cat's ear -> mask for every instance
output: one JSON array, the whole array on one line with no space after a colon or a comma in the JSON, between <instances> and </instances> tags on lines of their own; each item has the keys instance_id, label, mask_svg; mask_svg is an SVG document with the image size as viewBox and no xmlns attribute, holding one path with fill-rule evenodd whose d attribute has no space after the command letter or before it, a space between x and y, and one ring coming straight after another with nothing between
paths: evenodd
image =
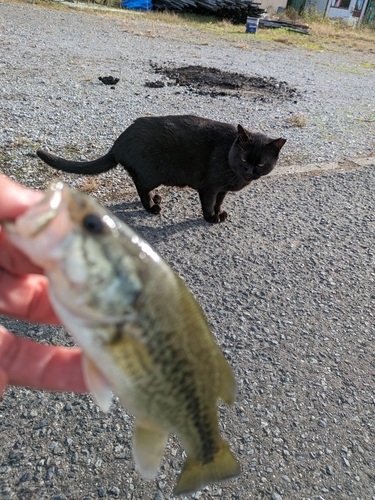
<instances>
[{"instance_id":1,"label":"cat's ear","mask_svg":"<svg viewBox=\"0 0 375 500\"><path fill-rule=\"evenodd\" d=\"M251 140L251 137L249 133L239 124L237 126L238 137L241 137L245 139Z\"/></svg>"},{"instance_id":2,"label":"cat's ear","mask_svg":"<svg viewBox=\"0 0 375 500\"><path fill-rule=\"evenodd\" d=\"M279 138L275 140L274 140L267 144L270 146L274 146L279 152L285 143L287 139Z\"/></svg>"}]
</instances>

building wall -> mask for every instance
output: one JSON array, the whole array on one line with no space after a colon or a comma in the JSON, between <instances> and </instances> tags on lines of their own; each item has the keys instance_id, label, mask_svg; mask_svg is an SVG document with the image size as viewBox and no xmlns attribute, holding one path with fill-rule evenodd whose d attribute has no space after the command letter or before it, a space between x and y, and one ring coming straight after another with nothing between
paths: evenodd
<instances>
[{"instance_id":1,"label":"building wall","mask_svg":"<svg viewBox=\"0 0 375 500\"><path fill-rule=\"evenodd\" d=\"M260 7L267 10L267 13L276 13L279 7L284 8L286 8L287 2L287 0L255 0L260 3Z\"/></svg>"},{"instance_id":2,"label":"building wall","mask_svg":"<svg viewBox=\"0 0 375 500\"><path fill-rule=\"evenodd\" d=\"M324 14L326 11L326 10L328 3L329 0L306 0L305 6L307 7L305 8L314 8L320 13Z\"/></svg>"}]
</instances>

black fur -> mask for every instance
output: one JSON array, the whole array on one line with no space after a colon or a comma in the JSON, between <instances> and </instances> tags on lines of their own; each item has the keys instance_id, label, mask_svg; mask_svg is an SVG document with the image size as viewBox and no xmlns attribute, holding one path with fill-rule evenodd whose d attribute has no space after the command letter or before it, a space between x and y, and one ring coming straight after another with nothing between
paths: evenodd
<instances>
[{"instance_id":1,"label":"black fur","mask_svg":"<svg viewBox=\"0 0 375 500\"><path fill-rule=\"evenodd\" d=\"M228 217L227 213L222 210L222 203L228 191L239 191L253 181L271 172L277 161L280 150L287 140L281 138L274 140L262 134L248 132L240 125L236 126L195 116L187 115L183 116L146 117L139 118L120 135L107 154L94 161L84 162L68 161L42 150L37 151L38 156L49 165L56 169L72 173L92 175L107 171L121 164L128 172L135 184L145 210L156 214L161 211L161 198L157 193L154 197L152 191L162 184L168 186L190 187L198 191L205 219L209 222L222 222Z\"/></svg>"}]
</instances>

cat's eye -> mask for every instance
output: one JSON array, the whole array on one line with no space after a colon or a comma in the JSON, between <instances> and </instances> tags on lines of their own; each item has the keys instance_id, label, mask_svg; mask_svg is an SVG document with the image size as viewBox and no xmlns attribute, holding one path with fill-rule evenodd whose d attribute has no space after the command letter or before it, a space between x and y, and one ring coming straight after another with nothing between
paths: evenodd
<instances>
[{"instance_id":1,"label":"cat's eye","mask_svg":"<svg viewBox=\"0 0 375 500\"><path fill-rule=\"evenodd\" d=\"M262 167L266 164L263 163L260 163L259 162L258 167Z\"/></svg>"},{"instance_id":2,"label":"cat's eye","mask_svg":"<svg viewBox=\"0 0 375 500\"><path fill-rule=\"evenodd\" d=\"M241 161L245 163L247 162L246 159L242 158Z\"/></svg>"},{"instance_id":3,"label":"cat's eye","mask_svg":"<svg viewBox=\"0 0 375 500\"><path fill-rule=\"evenodd\" d=\"M94 214L89 214L84 217L83 222L83 226L89 233L94 234L99 234L103 232L104 227L102 219L98 216Z\"/></svg>"}]
</instances>

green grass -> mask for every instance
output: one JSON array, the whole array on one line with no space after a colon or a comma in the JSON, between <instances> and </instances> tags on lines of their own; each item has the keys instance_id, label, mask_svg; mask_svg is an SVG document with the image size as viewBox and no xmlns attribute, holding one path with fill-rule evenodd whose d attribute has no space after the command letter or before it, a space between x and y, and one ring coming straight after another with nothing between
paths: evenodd
<instances>
[{"instance_id":1,"label":"green grass","mask_svg":"<svg viewBox=\"0 0 375 500\"><path fill-rule=\"evenodd\" d=\"M366 69L375 69L375 63L369 62L363 62L359 63L359 65L360 66Z\"/></svg>"}]
</instances>

